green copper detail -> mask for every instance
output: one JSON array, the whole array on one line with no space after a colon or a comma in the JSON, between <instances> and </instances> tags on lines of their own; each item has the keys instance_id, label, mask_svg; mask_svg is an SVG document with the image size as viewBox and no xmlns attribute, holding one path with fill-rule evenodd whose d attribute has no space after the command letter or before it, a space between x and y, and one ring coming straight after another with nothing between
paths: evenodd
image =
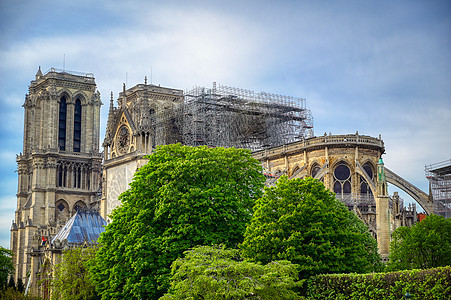
<instances>
[{"instance_id":1,"label":"green copper detail","mask_svg":"<svg viewBox=\"0 0 451 300\"><path fill-rule=\"evenodd\" d=\"M385 182L386 180L384 168L384 164L382 158L379 159L377 170L378 168L378 181L381 182Z\"/></svg>"}]
</instances>

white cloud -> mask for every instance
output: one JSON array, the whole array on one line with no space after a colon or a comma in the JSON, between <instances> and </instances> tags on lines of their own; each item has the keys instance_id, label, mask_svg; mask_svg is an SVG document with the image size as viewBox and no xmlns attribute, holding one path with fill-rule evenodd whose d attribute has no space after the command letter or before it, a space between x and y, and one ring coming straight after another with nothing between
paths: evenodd
<instances>
[{"instance_id":1,"label":"white cloud","mask_svg":"<svg viewBox=\"0 0 451 300\"><path fill-rule=\"evenodd\" d=\"M450 158L451 136L447 131L451 117L451 84L451 58L449 50L449 18L443 17L439 4L373 3L359 1L347 3L291 2L242 1L222 2L199 1L129 2L110 1L54 4L51 0L35 4L15 7L2 3L8 27L3 33L8 41L0 47L0 80L2 129L0 159L8 165L1 168L15 169L14 148L21 149L23 114L22 105L29 81L33 79L39 65L45 71L52 67L62 68L64 54L66 69L94 73L103 102L101 132L104 133L110 91L117 97L126 79L129 87L142 82L146 76L156 84L187 90L194 85L210 86L213 81L227 85L306 98L315 119L315 134L320 135L327 131L335 134L358 133L374 136L381 134L387 149L384 159L388 167L423 190L427 189L423 165ZM17 185L17 174L11 174L10 179L1 178L7 185ZM68 13L66 22L61 22L63 11Z\"/></svg>"}]
</instances>

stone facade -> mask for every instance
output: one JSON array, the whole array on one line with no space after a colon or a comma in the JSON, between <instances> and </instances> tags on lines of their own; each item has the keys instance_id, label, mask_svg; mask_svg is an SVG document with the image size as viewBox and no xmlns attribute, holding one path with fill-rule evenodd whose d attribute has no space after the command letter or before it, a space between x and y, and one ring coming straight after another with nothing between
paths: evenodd
<instances>
[{"instance_id":1,"label":"stone facade","mask_svg":"<svg viewBox=\"0 0 451 300\"><path fill-rule=\"evenodd\" d=\"M380 157L386 152L382 139L359 135L357 131L355 135L327 135L311 138L277 147L269 148L265 150L253 152L253 156L262 163L267 180L268 185L274 184L280 176L287 175L290 179L310 176L322 181L328 190L333 191L340 200L352 210L369 226L369 230L377 239L380 253L385 260L389 252L390 233L399 226L412 225L415 221L415 213L410 210L405 210L396 193L392 200L387 193L387 183L384 171L385 169Z\"/></svg>"},{"instance_id":2,"label":"stone facade","mask_svg":"<svg viewBox=\"0 0 451 300\"><path fill-rule=\"evenodd\" d=\"M71 73L60 70L52 69L44 75L39 68L35 80L31 82L24 104L24 133L23 152L17 156L18 176L17 208L11 230L11 246L15 268L14 279L21 278L24 283L31 282L31 289L37 289L37 271L42 263L43 254L40 249L43 240L48 239L72 216L77 209L99 205L99 198L101 178L101 166L102 158L99 150L100 108L102 104L96 86L95 80L92 74Z\"/></svg>"},{"instance_id":3,"label":"stone facade","mask_svg":"<svg viewBox=\"0 0 451 300\"><path fill-rule=\"evenodd\" d=\"M176 108L183 100L183 91L149 84L145 80L145 84L139 84L127 90L124 85L123 90L118 99L118 107L114 106L113 96L111 94L109 113L105 140L103 141L104 153L103 176L105 182L103 186L101 208L101 216L106 219L113 209L121 203L117 199L121 193L127 190L136 170L147 162L145 155L151 154L154 148L158 145L174 143L182 141L176 134L177 130L172 130L175 125L173 117L170 112L174 112Z\"/></svg>"}]
</instances>

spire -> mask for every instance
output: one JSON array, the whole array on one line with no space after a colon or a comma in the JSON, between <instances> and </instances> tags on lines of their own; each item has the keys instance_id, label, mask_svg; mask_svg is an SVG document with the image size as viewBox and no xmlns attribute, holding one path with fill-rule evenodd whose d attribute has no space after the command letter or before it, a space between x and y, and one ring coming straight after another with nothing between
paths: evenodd
<instances>
[{"instance_id":1,"label":"spire","mask_svg":"<svg viewBox=\"0 0 451 300\"><path fill-rule=\"evenodd\" d=\"M41 69L40 65L39 68L36 74L36 79L38 79L43 76L43 74L41 70Z\"/></svg>"},{"instance_id":2,"label":"spire","mask_svg":"<svg viewBox=\"0 0 451 300\"><path fill-rule=\"evenodd\" d=\"M149 113L150 115L149 99L148 90L144 89L143 97L141 97L140 105L141 111L141 130L148 131L149 129L150 122L150 118ZM147 77L145 77L145 84L147 84Z\"/></svg>"},{"instance_id":3,"label":"spire","mask_svg":"<svg viewBox=\"0 0 451 300\"><path fill-rule=\"evenodd\" d=\"M385 172L384 163L381 157L378 162L378 181L386 181Z\"/></svg>"},{"instance_id":4,"label":"spire","mask_svg":"<svg viewBox=\"0 0 451 300\"><path fill-rule=\"evenodd\" d=\"M111 91L110 105L109 110L107 124L107 138L112 138L112 131L114 116L114 105L113 96L113 92Z\"/></svg>"},{"instance_id":5,"label":"spire","mask_svg":"<svg viewBox=\"0 0 451 300\"><path fill-rule=\"evenodd\" d=\"M122 101L121 105L124 109L126 106L126 85L127 84L123 83L122 99Z\"/></svg>"},{"instance_id":6,"label":"spire","mask_svg":"<svg viewBox=\"0 0 451 300\"><path fill-rule=\"evenodd\" d=\"M145 76L144 80L144 84L147 85L147 76Z\"/></svg>"},{"instance_id":7,"label":"spire","mask_svg":"<svg viewBox=\"0 0 451 300\"><path fill-rule=\"evenodd\" d=\"M111 95L110 101L109 114L111 114L114 108L113 94L112 90L110 95Z\"/></svg>"},{"instance_id":8,"label":"spire","mask_svg":"<svg viewBox=\"0 0 451 300\"><path fill-rule=\"evenodd\" d=\"M384 163L382 159L381 157L377 165L377 178L378 194L381 196L386 196L387 194L387 185L385 171Z\"/></svg>"}]
</instances>

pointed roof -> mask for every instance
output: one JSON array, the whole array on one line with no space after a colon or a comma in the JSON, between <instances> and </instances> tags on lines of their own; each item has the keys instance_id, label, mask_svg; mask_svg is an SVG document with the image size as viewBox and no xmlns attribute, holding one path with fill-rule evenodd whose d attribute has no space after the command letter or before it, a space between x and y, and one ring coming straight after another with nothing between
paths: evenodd
<instances>
[{"instance_id":1,"label":"pointed roof","mask_svg":"<svg viewBox=\"0 0 451 300\"><path fill-rule=\"evenodd\" d=\"M40 65L39 68L36 74L36 77L40 77L44 75L43 74L41 70L41 69Z\"/></svg>"},{"instance_id":2,"label":"pointed roof","mask_svg":"<svg viewBox=\"0 0 451 300\"><path fill-rule=\"evenodd\" d=\"M381 182L385 182L386 180L385 170L384 165L382 158L380 158L378 164L378 181Z\"/></svg>"},{"instance_id":3,"label":"pointed roof","mask_svg":"<svg viewBox=\"0 0 451 300\"><path fill-rule=\"evenodd\" d=\"M76 244L80 244L85 242L93 243L97 243L100 234L105 230L105 226L107 225L106 221L102 218L98 212L86 211L77 211L59 232L55 236L50 243L53 243L57 240L63 241L63 240L67 239L68 243Z\"/></svg>"}]
</instances>

